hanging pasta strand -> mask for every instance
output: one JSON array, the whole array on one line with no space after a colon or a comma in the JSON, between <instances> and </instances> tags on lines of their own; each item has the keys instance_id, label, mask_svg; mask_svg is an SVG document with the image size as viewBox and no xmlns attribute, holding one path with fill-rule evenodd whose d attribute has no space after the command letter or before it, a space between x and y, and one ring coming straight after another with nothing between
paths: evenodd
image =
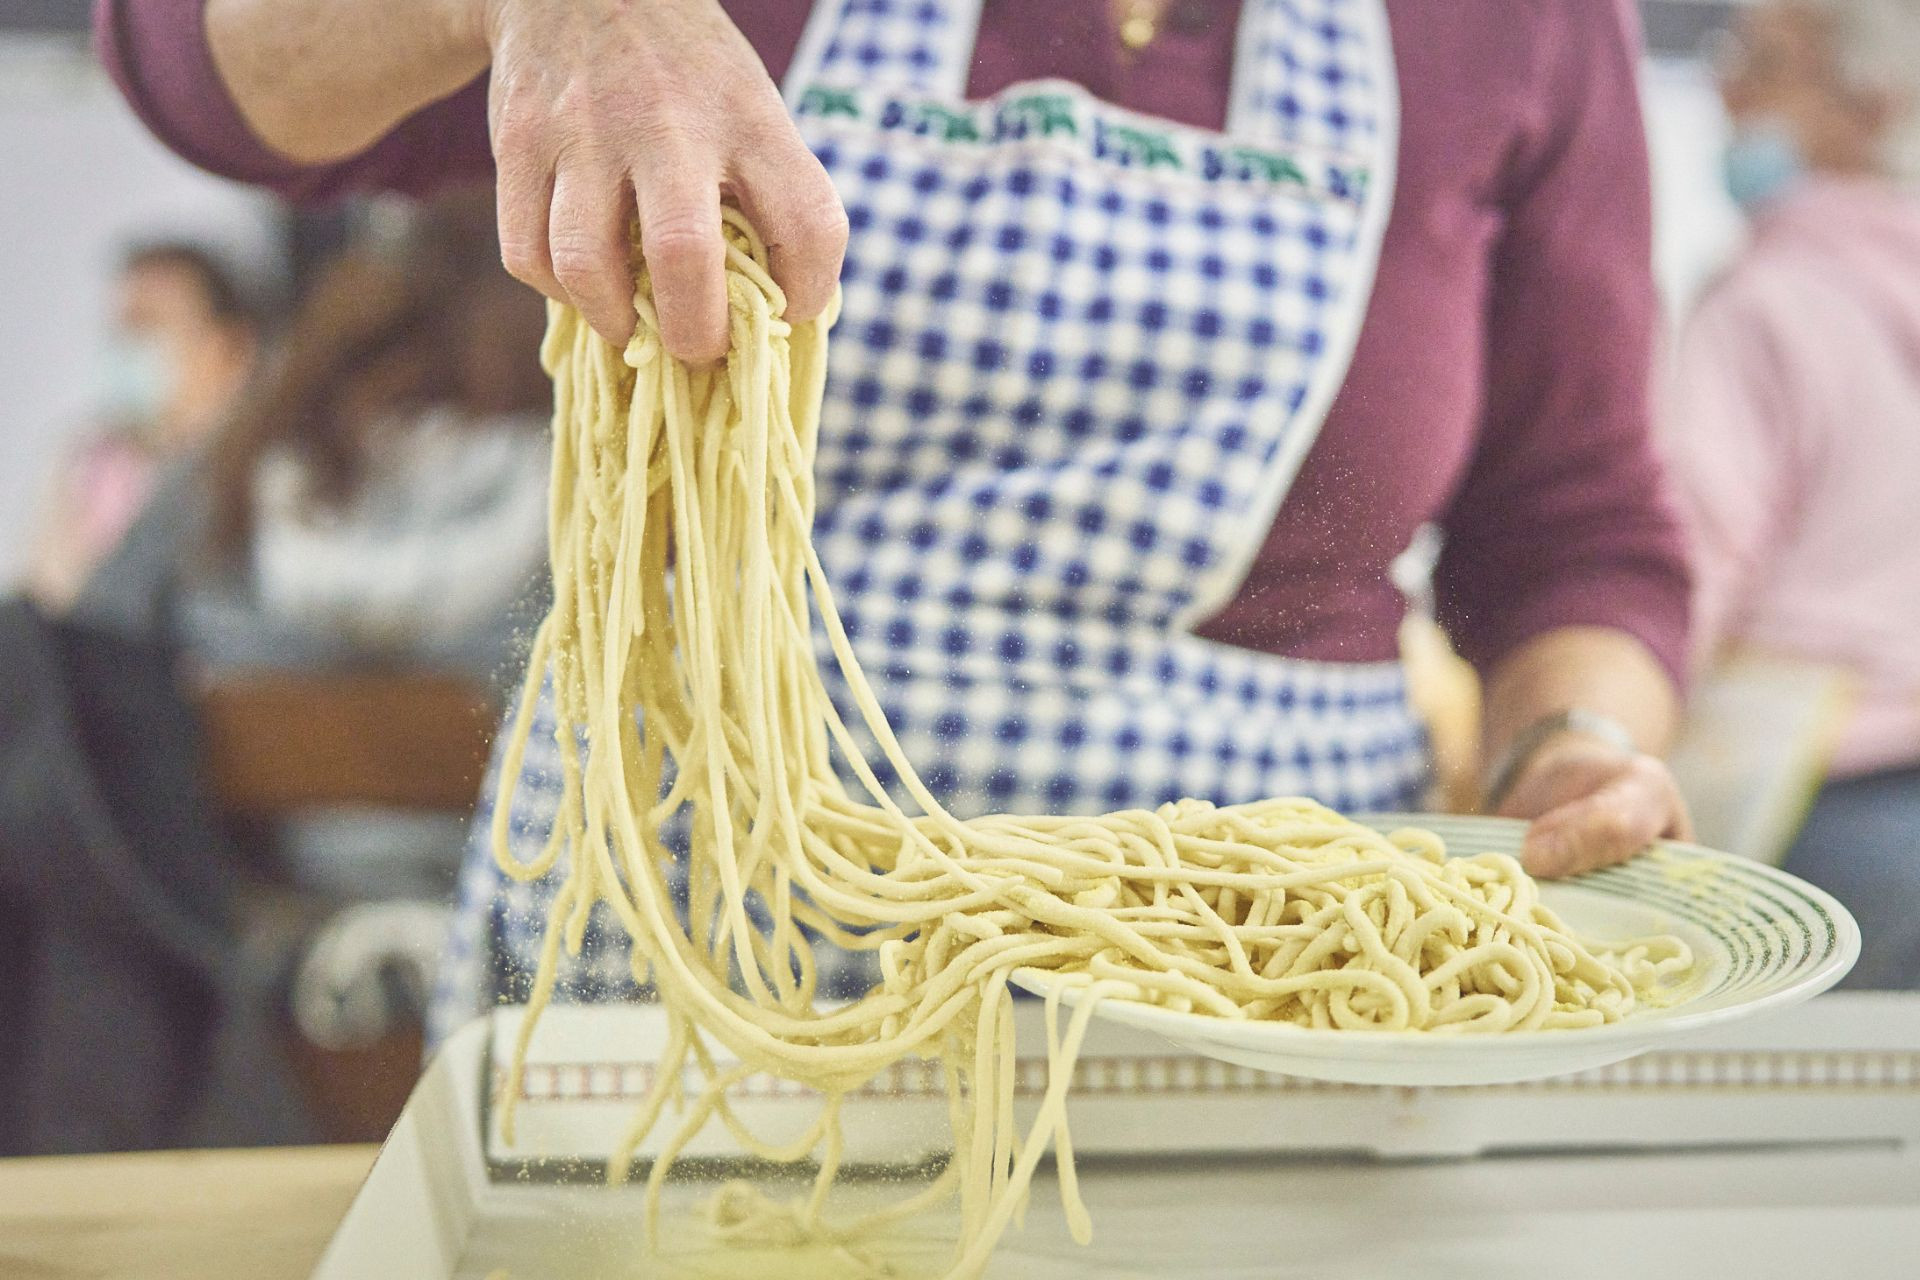
<instances>
[{"instance_id":1,"label":"hanging pasta strand","mask_svg":"<svg viewBox=\"0 0 1920 1280\"><path fill-rule=\"evenodd\" d=\"M680 1114L649 1174L649 1222L674 1156L714 1119L768 1160L818 1159L821 1172L805 1198L783 1206L730 1187L710 1210L727 1233L849 1242L957 1190L963 1231L951 1275L976 1276L1025 1198L1039 1160L1055 1151L1062 1199L1075 1238L1089 1239L1092 1225L1078 1194L1066 1119L1067 1080L1099 1001L1144 1000L1184 1011L1353 1031L1422 1030L1451 1035L1596 1025L1626 1016L1640 994L1692 963L1678 938L1643 939L1619 954L1583 945L1544 906L1518 862L1501 854L1452 859L1428 832L1376 833L1303 798L1220 807L1194 800L1094 817L992 815L964 822L946 811L913 771L858 664L809 536L829 317L791 325L758 236L731 208L724 215L732 352L722 368L691 370L662 351L645 271L636 256L638 328L623 353L602 342L572 309L553 304L542 357L556 387L550 542L554 592L507 740L492 835L502 871L521 881L562 873L502 1109L509 1125L532 1029L598 906L627 934L635 980L653 982L669 1026L662 1066L609 1166L617 1180L671 1108ZM844 1096L909 1055L941 1063L950 1100L954 1155L946 1173L926 1191L881 1214L836 1224L828 1212ZM554 830L539 856L522 863L510 851L508 814L542 687L552 699L564 778ZM1060 975L1046 1006L1048 1082L1037 1116L1016 1133L1010 975L1025 966ZM726 1088L756 1071L809 1085L826 1099L818 1122L795 1142L760 1141L729 1110ZM879 982L849 1005L814 1008L818 943L875 953ZM814 653L820 627L859 719L850 727L835 708ZM854 728L867 732L918 811L896 804L861 750ZM1056 1000L1065 983L1086 988L1063 1025ZM691 844L677 853L668 832L682 818ZM673 904L676 871L688 887L684 917ZM687 1070L702 1080L696 1097L679 1096Z\"/></svg>"}]
</instances>

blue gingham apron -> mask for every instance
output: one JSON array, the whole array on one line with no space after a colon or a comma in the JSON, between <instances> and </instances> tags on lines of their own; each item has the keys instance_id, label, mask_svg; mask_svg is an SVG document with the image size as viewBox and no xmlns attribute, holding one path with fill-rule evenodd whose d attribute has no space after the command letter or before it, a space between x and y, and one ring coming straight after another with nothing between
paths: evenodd
<instances>
[{"instance_id":1,"label":"blue gingham apron","mask_svg":"<svg viewBox=\"0 0 1920 1280\"><path fill-rule=\"evenodd\" d=\"M1024 82L974 104L964 94L980 0L819 0L787 78L789 107L844 198L852 228L831 352L817 465L820 505L814 537L858 654L911 761L954 811L1096 812L1196 795L1223 803L1302 793L1346 809L1406 807L1424 773L1424 742L1398 665L1295 661L1197 638L1190 630L1236 591L1342 379L1363 314L1391 196L1397 119L1392 57L1380 0L1245 0L1226 131L1188 129L1107 105L1067 81ZM552 884L506 886L490 862L485 811L477 822L435 1031L526 986ZM543 707L514 807L515 840L543 844L559 793L551 717ZM617 994L627 981L624 940L598 928L569 979L575 999ZM828 687L850 721L852 709L830 663ZM857 964L839 986L860 986Z\"/></svg>"}]
</instances>

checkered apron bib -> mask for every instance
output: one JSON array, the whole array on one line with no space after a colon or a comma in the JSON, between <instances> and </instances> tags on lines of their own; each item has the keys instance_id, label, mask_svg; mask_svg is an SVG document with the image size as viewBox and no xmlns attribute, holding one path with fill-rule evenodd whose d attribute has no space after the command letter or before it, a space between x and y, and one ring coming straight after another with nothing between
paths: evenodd
<instances>
[{"instance_id":1,"label":"checkered apron bib","mask_svg":"<svg viewBox=\"0 0 1920 1280\"><path fill-rule=\"evenodd\" d=\"M1196 795L1222 803L1301 793L1347 809L1404 807L1416 796L1425 750L1398 665L1295 661L1200 639L1190 629L1236 590L1342 380L1363 313L1390 200L1397 119L1391 53L1379 0L1245 0L1225 133L1183 128L1103 104L1067 81L1023 82L979 103L963 96L980 0L819 0L786 81L790 109L843 196L851 224L816 467L820 502L814 537L858 655L922 778L955 811L1097 812ZM435 1029L525 988L552 884L506 885L491 864L480 815ZM543 844L559 792L550 718L543 707L512 815L516 842ZM575 999L619 994L625 983L625 946L616 929L596 929L570 979ZM857 718L830 662L828 688L850 721ZM829 987L858 990L864 973L855 963Z\"/></svg>"}]
</instances>

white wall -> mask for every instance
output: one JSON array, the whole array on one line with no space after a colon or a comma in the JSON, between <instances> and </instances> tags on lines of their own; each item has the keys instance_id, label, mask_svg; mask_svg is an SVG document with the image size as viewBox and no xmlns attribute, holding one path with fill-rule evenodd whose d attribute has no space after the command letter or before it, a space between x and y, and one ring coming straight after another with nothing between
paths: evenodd
<instances>
[{"instance_id":1,"label":"white wall","mask_svg":"<svg viewBox=\"0 0 1920 1280\"><path fill-rule=\"evenodd\" d=\"M251 192L200 173L155 144L76 41L0 36L0 585L17 579L53 463L67 437L85 422L91 372L104 334L107 287L119 252L129 240L177 234L209 242L256 269L273 269L278 259L272 204Z\"/></svg>"},{"instance_id":2,"label":"white wall","mask_svg":"<svg viewBox=\"0 0 1920 1280\"><path fill-rule=\"evenodd\" d=\"M1670 319L1684 316L1688 304L1737 246L1743 233L1743 219L1721 185L1719 155L1728 130L1725 116L1707 68L1698 61L1662 60L1647 62L1642 75L1643 108L1649 140L1654 206L1654 251L1656 276Z\"/></svg>"}]
</instances>

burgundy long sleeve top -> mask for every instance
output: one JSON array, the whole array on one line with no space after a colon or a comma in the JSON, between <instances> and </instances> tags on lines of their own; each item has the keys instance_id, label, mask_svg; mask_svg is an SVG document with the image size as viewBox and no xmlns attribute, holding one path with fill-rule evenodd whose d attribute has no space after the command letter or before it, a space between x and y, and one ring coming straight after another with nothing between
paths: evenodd
<instances>
[{"instance_id":1,"label":"burgundy long sleeve top","mask_svg":"<svg viewBox=\"0 0 1920 1280\"><path fill-rule=\"evenodd\" d=\"M1650 352L1656 305L1650 270L1649 177L1636 93L1637 27L1629 0L1387 0L1402 97L1398 181L1374 291L1346 383L1236 598L1201 630L1217 640L1298 657L1356 662L1392 658L1405 606L1388 569L1422 523L1438 524L1445 538L1434 581L1439 616L1464 654L1484 668L1538 633L1566 625L1612 626L1640 638L1678 680L1684 667L1689 587L1683 544L1649 435ZM97 0L96 31L103 60L138 114L162 140L198 166L308 202L375 188L418 194L491 176L483 78L409 118L361 156L305 167L275 153L250 133L210 59L199 0ZM1123 54L1103 0L986 0L968 92L979 97L1026 78L1065 77L1122 106L1204 128L1222 126L1240 0L1173 0L1163 35L1134 57ZM727 8L776 78L786 69L810 7L809 0L725 0Z\"/></svg>"}]
</instances>

